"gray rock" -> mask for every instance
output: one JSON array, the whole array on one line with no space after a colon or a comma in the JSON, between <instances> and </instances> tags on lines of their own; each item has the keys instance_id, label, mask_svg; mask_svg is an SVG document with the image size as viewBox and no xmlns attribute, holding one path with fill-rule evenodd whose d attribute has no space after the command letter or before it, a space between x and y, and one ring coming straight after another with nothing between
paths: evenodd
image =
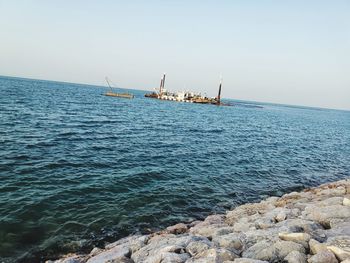
<instances>
[{"instance_id":1,"label":"gray rock","mask_svg":"<svg viewBox=\"0 0 350 263\"><path fill-rule=\"evenodd\" d=\"M237 263L268 263L268 261L264 261L252 259L246 258L238 258L233 261L230 262ZM224 263L226 263L225 261Z\"/></svg>"},{"instance_id":2,"label":"gray rock","mask_svg":"<svg viewBox=\"0 0 350 263\"><path fill-rule=\"evenodd\" d=\"M350 211L349 207L341 205L334 205L322 207L318 207L315 205L311 205L313 206L307 206L302 214L303 217L310 220L315 221L328 228L330 224L330 220L336 218L349 218L350 216Z\"/></svg>"},{"instance_id":3,"label":"gray rock","mask_svg":"<svg viewBox=\"0 0 350 263\"><path fill-rule=\"evenodd\" d=\"M211 248L209 249L204 251L200 253L195 256L195 259L202 258L209 260L208 262L220 262L234 260L234 259L239 257L239 256L232 252L226 249L222 248Z\"/></svg>"},{"instance_id":4,"label":"gray rock","mask_svg":"<svg viewBox=\"0 0 350 263\"><path fill-rule=\"evenodd\" d=\"M212 242L218 246L219 247L227 248L228 249L233 251L236 253L241 253L244 247L244 244L240 237L236 234L235 233L231 233L226 235L220 236L213 238Z\"/></svg>"},{"instance_id":5,"label":"gray rock","mask_svg":"<svg viewBox=\"0 0 350 263\"><path fill-rule=\"evenodd\" d=\"M154 260L162 259L162 255L167 252L172 253L176 252L177 253L185 253L185 249L190 243L194 241L198 241L207 240L207 239L203 237L199 237L185 234L186 235L176 235L168 234L166 235L160 235L149 240L148 244L143 247L131 255L131 257L136 263L141 262L157 262Z\"/></svg>"},{"instance_id":6,"label":"gray rock","mask_svg":"<svg viewBox=\"0 0 350 263\"><path fill-rule=\"evenodd\" d=\"M262 242L258 243L244 251L242 255L243 255L243 257L256 259L275 262L273 261L282 261L289 253L293 251L297 251L301 253L305 253L305 248L301 245L294 242L288 241L278 241L274 243L266 242Z\"/></svg>"},{"instance_id":7,"label":"gray rock","mask_svg":"<svg viewBox=\"0 0 350 263\"><path fill-rule=\"evenodd\" d=\"M121 260L129 257L131 253L131 252L130 248L122 244L114 247L108 250L106 250L91 258L86 262L89 263L99 263L103 262L112 261L116 262L119 260Z\"/></svg>"},{"instance_id":8,"label":"gray rock","mask_svg":"<svg viewBox=\"0 0 350 263\"><path fill-rule=\"evenodd\" d=\"M284 260L288 263L306 263L307 261L306 255L297 251L293 251L291 252L286 256Z\"/></svg>"},{"instance_id":9,"label":"gray rock","mask_svg":"<svg viewBox=\"0 0 350 263\"><path fill-rule=\"evenodd\" d=\"M187 262L185 261L191 257L186 253L181 254L171 253L164 253L162 254L161 255L161 263L182 263Z\"/></svg>"},{"instance_id":10,"label":"gray rock","mask_svg":"<svg viewBox=\"0 0 350 263\"><path fill-rule=\"evenodd\" d=\"M61 263L81 263L85 262L85 261L84 257L83 257L79 255L72 255L55 261L47 261L45 262Z\"/></svg>"},{"instance_id":11,"label":"gray rock","mask_svg":"<svg viewBox=\"0 0 350 263\"><path fill-rule=\"evenodd\" d=\"M186 251L192 256L194 256L204 251L208 250L211 246L210 242L200 241L193 241L195 242L190 242L186 248Z\"/></svg>"},{"instance_id":12,"label":"gray rock","mask_svg":"<svg viewBox=\"0 0 350 263\"><path fill-rule=\"evenodd\" d=\"M191 228L190 229L190 233L194 234L195 235L199 235L204 236L208 238L211 238L217 234L218 229L227 227L227 225L223 224L209 224L205 222L202 222Z\"/></svg>"},{"instance_id":13,"label":"gray rock","mask_svg":"<svg viewBox=\"0 0 350 263\"><path fill-rule=\"evenodd\" d=\"M350 236L337 236L339 237L332 238L327 241L327 249L333 252L337 258L341 261L343 261L347 259L350 259Z\"/></svg>"},{"instance_id":14,"label":"gray rock","mask_svg":"<svg viewBox=\"0 0 350 263\"><path fill-rule=\"evenodd\" d=\"M186 224L182 223L177 224L172 226L167 227L167 231L170 233L175 234L181 234L187 232L188 229Z\"/></svg>"},{"instance_id":15,"label":"gray rock","mask_svg":"<svg viewBox=\"0 0 350 263\"><path fill-rule=\"evenodd\" d=\"M325 250L326 251L322 251L311 257L308 261L310 263L338 263L338 261L332 252Z\"/></svg>"}]
</instances>

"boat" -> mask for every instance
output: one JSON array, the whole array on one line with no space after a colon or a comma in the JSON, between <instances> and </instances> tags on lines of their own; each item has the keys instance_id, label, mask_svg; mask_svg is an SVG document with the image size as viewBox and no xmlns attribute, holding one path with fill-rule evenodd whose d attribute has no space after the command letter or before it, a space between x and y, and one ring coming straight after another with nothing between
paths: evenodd
<instances>
[{"instance_id":1,"label":"boat","mask_svg":"<svg viewBox=\"0 0 350 263\"><path fill-rule=\"evenodd\" d=\"M182 102L188 102L193 103L204 104L225 105L221 103L221 94L222 82L222 78L220 78L220 82L218 95L217 97L209 98L200 94L193 92L188 91L184 92L169 92L164 88L166 74L164 73L161 79L159 89L151 93L148 93L144 95L145 97L150 98L158 99L162 100L166 100Z\"/></svg>"},{"instance_id":2,"label":"boat","mask_svg":"<svg viewBox=\"0 0 350 263\"><path fill-rule=\"evenodd\" d=\"M103 94L106 96L117 97L130 99L134 98L134 95L130 93L118 93L114 92L109 80L107 76L106 78L105 78L109 88L111 89L105 93Z\"/></svg>"}]
</instances>

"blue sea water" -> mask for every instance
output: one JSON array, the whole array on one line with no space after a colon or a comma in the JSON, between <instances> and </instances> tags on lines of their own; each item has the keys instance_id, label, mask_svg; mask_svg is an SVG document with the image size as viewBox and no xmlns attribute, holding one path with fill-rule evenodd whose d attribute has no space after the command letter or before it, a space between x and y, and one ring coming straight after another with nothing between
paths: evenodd
<instances>
[{"instance_id":1,"label":"blue sea water","mask_svg":"<svg viewBox=\"0 0 350 263\"><path fill-rule=\"evenodd\" d=\"M219 213L246 202L257 201L267 196L278 195L329 181L350 177L350 112L343 111L230 101L235 106L229 107L160 101L143 97L145 92L133 91L136 97L132 100L101 96L106 88L86 85L0 77L0 261L38 262L71 251L88 250L95 245L101 246L106 242L134 233L155 230L182 221L186 222L202 218L211 213Z\"/></svg>"}]
</instances>

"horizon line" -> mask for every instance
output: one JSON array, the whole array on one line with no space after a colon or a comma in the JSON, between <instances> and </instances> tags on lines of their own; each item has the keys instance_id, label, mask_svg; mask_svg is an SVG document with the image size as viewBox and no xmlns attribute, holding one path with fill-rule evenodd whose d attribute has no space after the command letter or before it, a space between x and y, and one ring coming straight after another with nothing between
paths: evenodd
<instances>
[{"instance_id":1,"label":"horizon line","mask_svg":"<svg viewBox=\"0 0 350 263\"><path fill-rule=\"evenodd\" d=\"M339 108L332 108L317 106L313 106L297 104L287 104L275 102L259 101L250 100L242 99L238 99L227 97L225 98L227 99L239 101L257 103L268 104L275 105L293 107L300 107L312 109L325 110L330 110L343 111L350 112L350 107L349 109ZM0 73L0 77L30 80L43 81L61 83L80 85L90 86L95 87L108 87L106 86L102 86L95 84L80 82L73 82L57 80L41 79L30 77L15 76L5 75L1 75ZM117 87L117 88L129 90L144 91L153 91L151 90L145 90L141 89L129 88Z\"/></svg>"}]
</instances>

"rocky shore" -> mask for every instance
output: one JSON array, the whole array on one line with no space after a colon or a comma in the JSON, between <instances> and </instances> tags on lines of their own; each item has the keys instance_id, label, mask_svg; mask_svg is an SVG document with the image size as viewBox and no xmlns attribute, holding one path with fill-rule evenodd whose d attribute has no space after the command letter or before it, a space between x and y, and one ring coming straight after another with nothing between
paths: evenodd
<instances>
[{"instance_id":1,"label":"rocky shore","mask_svg":"<svg viewBox=\"0 0 350 263\"><path fill-rule=\"evenodd\" d=\"M294 192L278 197L271 197L258 203L245 204L223 214L209 216L203 221L198 221L187 224L181 223L169 227L165 230L148 235L136 235L127 237L107 245L104 249L94 248L88 255L70 255L55 261L47 261L47 263L98 263L102 262L137 263L141 262L148 263L232 263L264 263L269 262L308 263L350 263L350 179L347 179L298 192Z\"/></svg>"}]
</instances>

